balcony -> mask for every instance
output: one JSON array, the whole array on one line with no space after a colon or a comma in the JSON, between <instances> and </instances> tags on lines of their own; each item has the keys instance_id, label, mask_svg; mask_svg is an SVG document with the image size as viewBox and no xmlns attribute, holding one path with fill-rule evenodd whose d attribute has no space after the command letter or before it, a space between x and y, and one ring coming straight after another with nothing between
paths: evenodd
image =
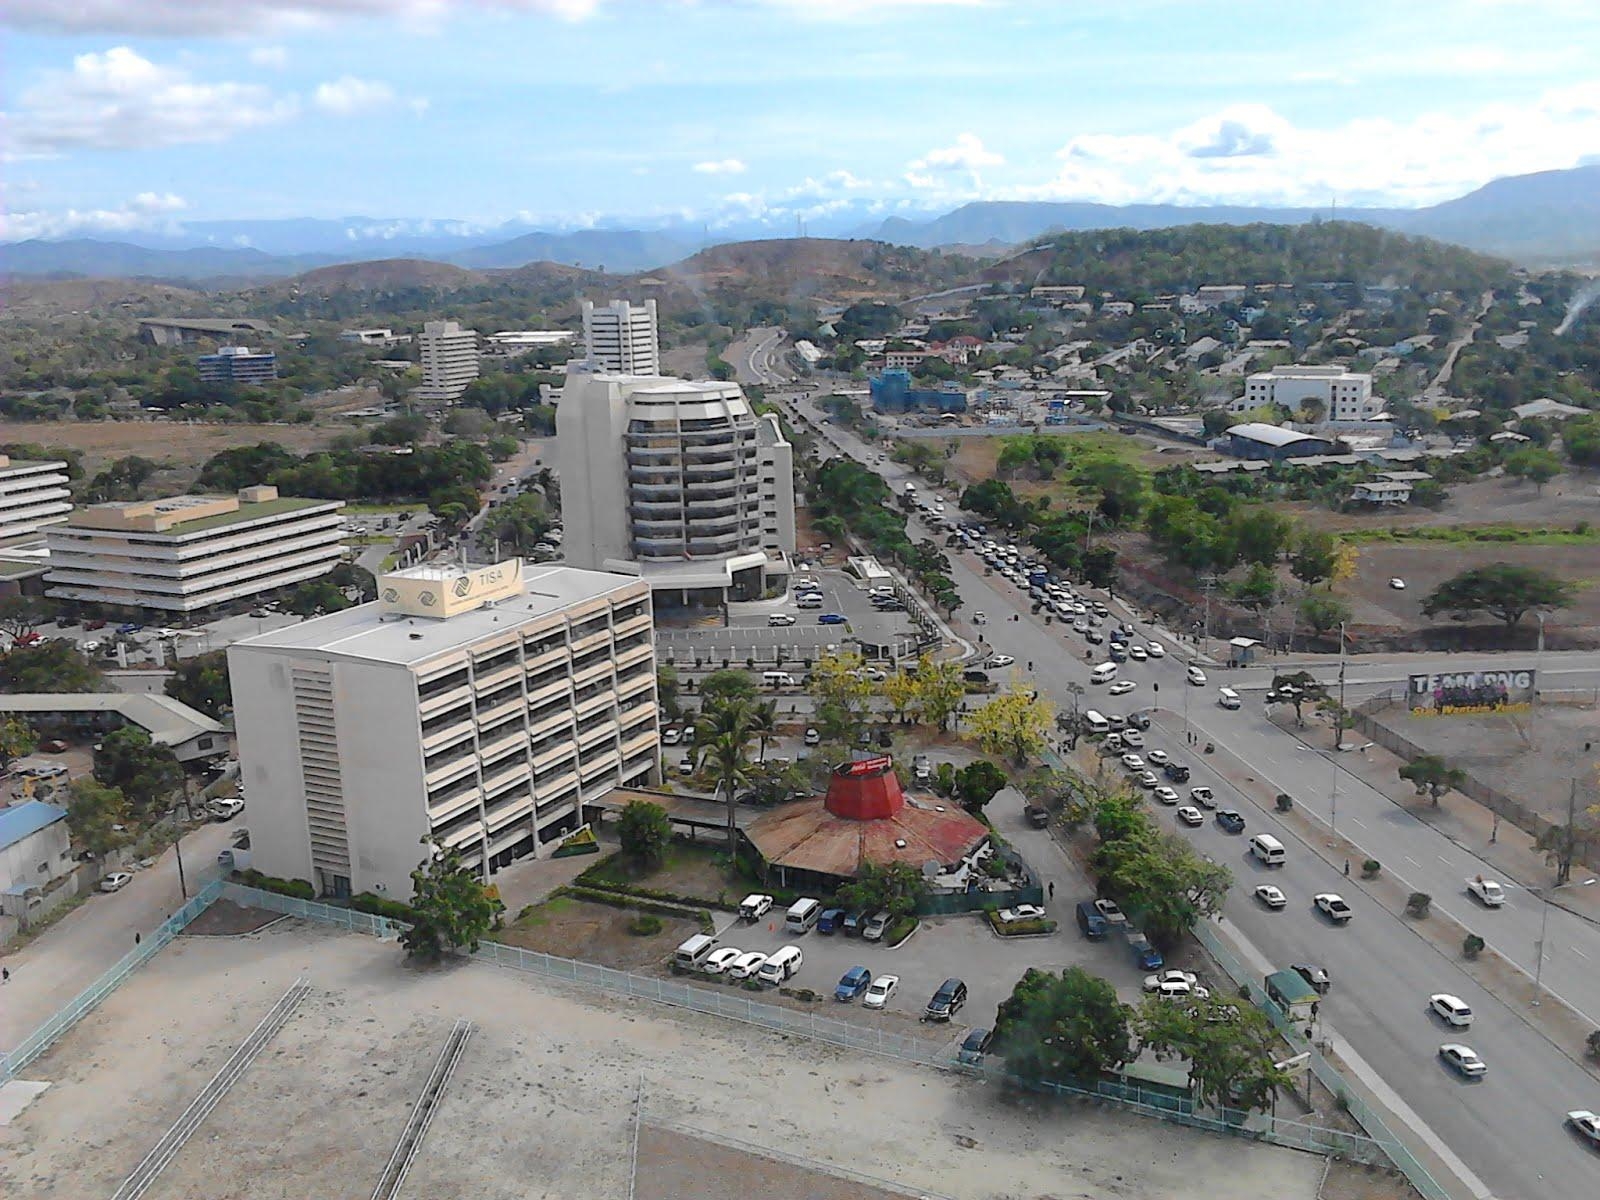
<instances>
[{"instance_id":1,"label":"balcony","mask_svg":"<svg viewBox=\"0 0 1600 1200\"><path fill-rule=\"evenodd\" d=\"M471 697L471 687L464 679L461 684L419 701L418 709L420 717L425 721L430 717L438 715L466 702Z\"/></svg>"},{"instance_id":2,"label":"balcony","mask_svg":"<svg viewBox=\"0 0 1600 1200\"><path fill-rule=\"evenodd\" d=\"M640 754L646 751L653 751L659 744L659 738L656 729L650 729L623 742L621 747L623 758L630 762Z\"/></svg>"},{"instance_id":3,"label":"balcony","mask_svg":"<svg viewBox=\"0 0 1600 1200\"><path fill-rule=\"evenodd\" d=\"M535 783L535 789L541 820L546 811L547 806L566 797L574 796L580 779L575 770L569 770L556 777Z\"/></svg>"}]
</instances>

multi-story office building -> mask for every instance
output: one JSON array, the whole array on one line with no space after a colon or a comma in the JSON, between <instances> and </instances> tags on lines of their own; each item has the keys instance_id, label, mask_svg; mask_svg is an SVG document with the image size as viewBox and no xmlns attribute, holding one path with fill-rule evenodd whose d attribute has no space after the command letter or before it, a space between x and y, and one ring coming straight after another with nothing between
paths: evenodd
<instances>
[{"instance_id":1,"label":"multi-story office building","mask_svg":"<svg viewBox=\"0 0 1600 1200\"><path fill-rule=\"evenodd\" d=\"M260 385L274 381L277 377L275 352L255 351L247 346L221 346L216 354L200 356L197 360L199 378L205 382L229 384Z\"/></svg>"},{"instance_id":2,"label":"multi-story office building","mask_svg":"<svg viewBox=\"0 0 1600 1200\"><path fill-rule=\"evenodd\" d=\"M15 460L0 454L0 544L36 535L49 526L60 524L68 519L72 509L66 463L59 461L35 461Z\"/></svg>"},{"instance_id":3,"label":"multi-story office building","mask_svg":"<svg viewBox=\"0 0 1600 1200\"><path fill-rule=\"evenodd\" d=\"M736 383L690 382L671 378L582 373L569 375L556 412L566 558L574 566L641 575L664 604L715 605L727 599L755 599L789 572L795 541L792 451L773 415L757 416Z\"/></svg>"},{"instance_id":4,"label":"multi-story office building","mask_svg":"<svg viewBox=\"0 0 1600 1200\"><path fill-rule=\"evenodd\" d=\"M1275 404L1296 412L1309 399L1322 405L1322 420L1330 422L1358 422L1372 419L1383 410L1383 401L1372 394L1372 375L1365 373L1353 373L1338 365L1318 366L1277 366L1268 371L1252 374L1247 378L1245 395L1232 404L1233 411L1244 412Z\"/></svg>"},{"instance_id":5,"label":"multi-story office building","mask_svg":"<svg viewBox=\"0 0 1600 1200\"><path fill-rule=\"evenodd\" d=\"M476 331L463 328L455 321L425 322L423 331L418 337L422 375L422 381L416 392L418 398L428 402L453 403L479 375L479 351Z\"/></svg>"},{"instance_id":6,"label":"multi-story office building","mask_svg":"<svg viewBox=\"0 0 1600 1200\"><path fill-rule=\"evenodd\" d=\"M342 501L280 497L273 486L243 488L237 496L189 495L157 500L98 504L79 509L68 522L45 531L50 557L46 595L56 599L172 613L191 613L320 577L341 561Z\"/></svg>"},{"instance_id":7,"label":"multi-story office building","mask_svg":"<svg viewBox=\"0 0 1600 1200\"><path fill-rule=\"evenodd\" d=\"M660 370L656 301L650 299L642 305L634 305L624 300L616 300L601 308L585 300L582 311L587 363L593 371L630 375L658 375Z\"/></svg>"},{"instance_id":8,"label":"multi-story office building","mask_svg":"<svg viewBox=\"0 0 1600 1200\"><path fill-rule=\"evenodd\" d=\"M242 778L249 792L253 863L272 876L309 879L323 895L372 890L407 899L426 836L455 851L485 879L515 859L547 854L583 821L582 807L617 786L639 786L659 779L659 734L651 595L642 581L558 565L528 566L514 560L487 567L420 567L383 576L377 601L239 642L228 650Z\"/></svg>"}]
</instances>

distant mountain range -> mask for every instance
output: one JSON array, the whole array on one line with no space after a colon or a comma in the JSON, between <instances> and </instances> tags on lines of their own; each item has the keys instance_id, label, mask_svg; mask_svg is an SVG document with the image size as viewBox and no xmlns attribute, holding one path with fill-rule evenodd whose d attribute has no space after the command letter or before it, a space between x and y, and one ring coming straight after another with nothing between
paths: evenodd
<instances>
[{"instance_id":1,"label":"distant mountain range","mask_svg":"<svg viewBox=\"0 0 1600 1200\"><path fill-rule=\"evenodd\" d=\"M0 246L0 271L15 276L147 278L229 285L245 280L291 276L326 265L400 258L427 259L473 269L511 268L543 261L617 274L645 271L673 263L709 246L774 237L766 225L709 231L680 226L667 229L599 228L571 231L538 230L516 221L486 231L460 222L351 217L347 218L192 222L175 232L130 233L116 241L82 238L25 241ZM828 232L916 247L1010 247L1051 232L1109 228L1160 229L1196 224L1297 224L1331 216L1446 241L1534 266L1600 262L1600 165L1498 179L1460 198L1419 209L1363 208L1342 209L1153 205L1114 206L1080 202L976 202L925 220L898 217Z\"/></svg>"}]
</instances>

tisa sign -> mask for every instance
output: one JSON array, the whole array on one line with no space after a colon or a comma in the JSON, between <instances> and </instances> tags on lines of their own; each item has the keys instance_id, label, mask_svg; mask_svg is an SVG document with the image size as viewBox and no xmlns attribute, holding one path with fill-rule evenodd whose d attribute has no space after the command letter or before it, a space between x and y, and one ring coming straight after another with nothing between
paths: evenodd
<instances>
[{"instance_id":1,"label":"tisa sign","mask_svg":"<svg viewBox=\"0 0 1600 1200\"><path fill-rule=\"evenodd\" d=\"M1413 715L1425 716L1470 715L1525 711L1531 707L1535 693L1536 672L1532 670L1487 670L1415 675L1409 676L1408 705Z\"/></svg>"}]
</instances>

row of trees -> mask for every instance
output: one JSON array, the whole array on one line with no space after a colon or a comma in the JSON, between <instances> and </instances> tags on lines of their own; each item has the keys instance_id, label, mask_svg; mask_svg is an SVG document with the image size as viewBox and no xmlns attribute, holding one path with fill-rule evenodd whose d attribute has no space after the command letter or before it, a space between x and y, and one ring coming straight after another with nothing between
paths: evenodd
<instances>
[{"instance_id":1,"label":"row of trees","mask_svg":"<svg viewBox=\"0 0 1600 1200\"><path fill-rule=\"evenodd\" d=\"M1230 870L1199 855L1188 842L1160 828L1144 810L1139 794L1124 790L1099 797L1092 816L1098 843L1091 860L1100 893L1115 899L1127 914L1159 945L1173 946L1196 922L1219 911L1233 880Z\"/></svg>"}]
</instances>

